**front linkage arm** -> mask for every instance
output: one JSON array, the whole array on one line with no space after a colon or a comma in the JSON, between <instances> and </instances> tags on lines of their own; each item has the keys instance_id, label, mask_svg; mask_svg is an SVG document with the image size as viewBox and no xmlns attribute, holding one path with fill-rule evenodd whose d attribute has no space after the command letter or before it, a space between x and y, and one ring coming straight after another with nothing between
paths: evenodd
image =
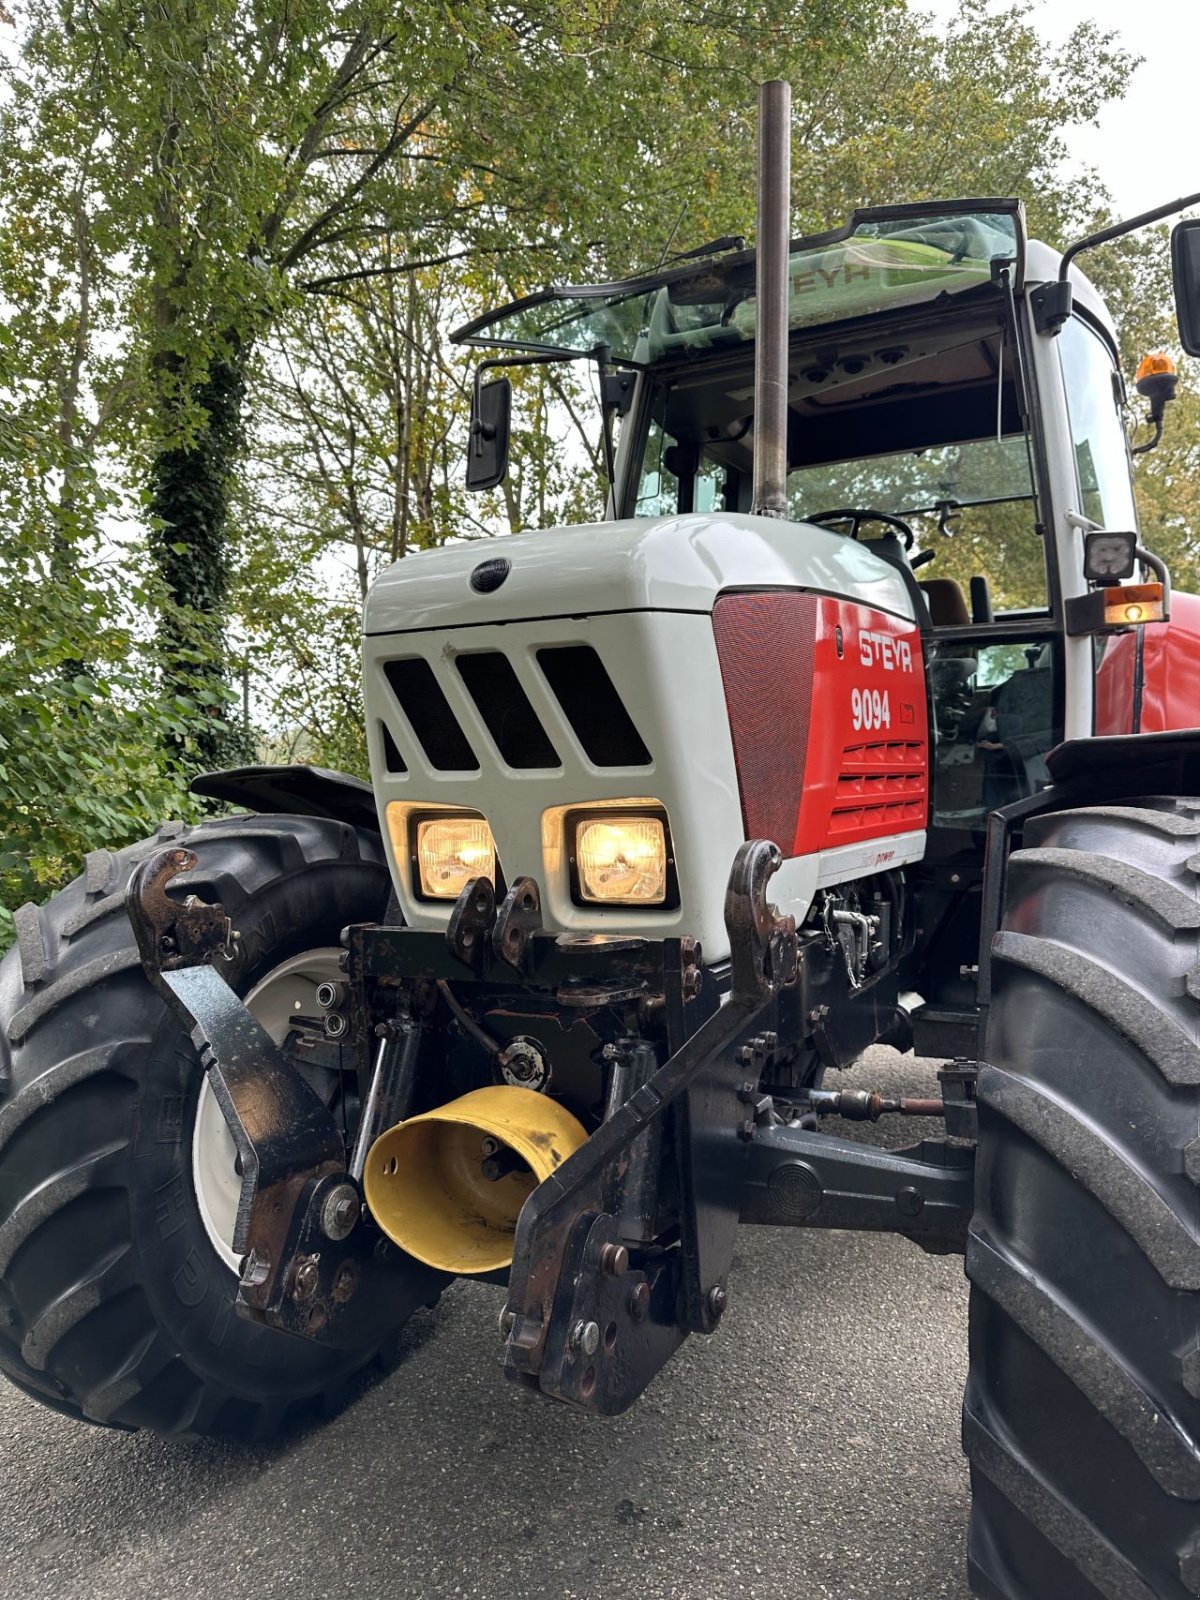
<instances>
[{"instance_id":1,"label":"front linkage arm","mask_svg":"<svg viewBox=\"0 0 1200 1600\"><path fill-rule=\"evenodd\" d=\"M721 1007L593 1133L587 1142L529 1196L518 1221L505 1315L506 1373L556 1398L602 1413L618 1413L632 1403L689 1331L712 1331L722 1314L748 1148L741 1131L745 1118L736 1053L772 1014L776 995L796 980L798 948L794 920L778 916L766 899L766 885L782 859L775 845L750 840L736 854L726 896L726 922L732 942L732 992ZM617 1220L606 1207L612 1177L676 1102L681 1102L676 1145L680 1177L680 1249L639 1252L638 1265L631 1270Z\"/></svg>"},{"instance_id":2,"label":"front linkage arm","mask_svg":"<svg viewBox=\"0 0 1200 1600\"><path fill-rule=\"evenodd\" d=\"M344 1139L331 1112L211 963L231 956L236 938L223 907L189 896L181 902L166 894L168 883L195 867L197 857L185 848L160 851L138 865L127 888L126 905L146 974L191 1037L233 1137L243 1180L233 1247L243 1258L237 1304L245 1316L320 1342L359 1347L397 1327L420 1305L436 1297L446 1278L412 1261L401 1272L383 1236L364 1224L360 1188L348 1172Z\"/></svg>"}]
</instances>

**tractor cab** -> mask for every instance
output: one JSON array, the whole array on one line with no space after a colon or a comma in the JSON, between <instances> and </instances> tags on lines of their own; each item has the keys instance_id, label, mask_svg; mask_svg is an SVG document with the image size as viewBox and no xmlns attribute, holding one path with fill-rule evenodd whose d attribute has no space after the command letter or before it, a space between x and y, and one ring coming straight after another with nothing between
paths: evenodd
<instances>
[{"instance_id":1,"label":"tractor cab","mask_svg":"<svg viewBox=\"0 0 1200 1600\"><path fill-rule=\"evenodd\" d=\"M1112 532L1122 549L1137 542L1123 386L1113 325L1099 296L1076 268L1070 272L1071 311L1051 328L1042 301L1058 277L1059 254L1026 236L1019 203L989 199L861 210L841 229L790 246L787 290L786 509L800 563L793 581L820 591L823 577L803 571L805 529L828 528L901 579L920 632L930 732L928 816L922 859L910 866L926 904L914 963L921 972L923 1047L936 1054L963 1047L974 1024L972 964L962 958L978 942L985 823L991 811L1036 793L1048 783L1046 756L1061 740L1095 732L1096 638L1068 624L1068 612L1090 591L1083 558L1085 532ZM608 513L614 521L738 516L752 511L755 447L756 260L735 245L623 284L547 290L474 322L457 337L489 348L490 361L598 358L609 412L622 418ZM508 397L502 378L480 388L471 445L485 481L495 481L507 432L480 419ZM754 587L761 574L723 575L722 589ZM872 728L871 703L858 728L884 736L894 731L882 715Z\"/></svg>"}]
</instances>

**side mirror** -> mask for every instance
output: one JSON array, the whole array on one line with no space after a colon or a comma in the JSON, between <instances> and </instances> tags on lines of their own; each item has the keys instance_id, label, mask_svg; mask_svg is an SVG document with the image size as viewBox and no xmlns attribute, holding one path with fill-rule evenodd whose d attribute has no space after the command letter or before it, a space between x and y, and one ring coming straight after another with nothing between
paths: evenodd
<instances>
[{"instance_id":1,"label":"side mirror","mask_svg":"<svg viewBox=\"0 0 1200 1600\"><path fill-rule=\"evenodd\" d=\"M1200 356L1200 217L1179 222L1172 232L1171 245L1172 269L1180 343L1187 355Z\"/></svg>"},{"instance_id":2,"label":"side mirror","mask_svg":"<svg viewBox=\"0 0 1200 1600\"><path fill-rule=\"evenodd\" d=\"M493 488L504 478L508 464L511 407L511 386L508 378L500 378L475 387L472 406L466 477L466 488L476 492Z\"/></svg>"}]
</instances>

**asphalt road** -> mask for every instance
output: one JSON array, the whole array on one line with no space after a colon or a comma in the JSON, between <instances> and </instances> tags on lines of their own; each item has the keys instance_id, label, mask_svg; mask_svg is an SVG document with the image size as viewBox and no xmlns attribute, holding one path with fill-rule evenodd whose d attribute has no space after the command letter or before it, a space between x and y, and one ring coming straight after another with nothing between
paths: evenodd
<instances>
[{"instance_id":1,"label":"asphalt road","mask_svg":"<svg viewBox=\"0 0 1200 1600\"><path fill-rule=\"evenodd\" d=\"M71 1424L0 1382L0 1597L10 1600L160 1600L181 1595L243 1600L296 1595L311 1600L471 1597L490 1600L633 1600L883 1600L968 1600L963 1566L969 1487L957 1437L966 1345L966 1289L960 1258L927 1257L908 1241L848 1234L746 1228L734 1263L729 1309L715 1337L690 1339L633 1410L615 1421L586 1419L522 1393L502 1378L496 1323L502 1292L491 1286L458 1286L412 1324L405 1360L334 1421L273 1448L251 1450L207 1442L173 1444ZM929 1067L878 1049L845 1082L929 1093ZM886 1143L907 1142L914 1125L889 1126Z\"/></svg>"}]
</instances>

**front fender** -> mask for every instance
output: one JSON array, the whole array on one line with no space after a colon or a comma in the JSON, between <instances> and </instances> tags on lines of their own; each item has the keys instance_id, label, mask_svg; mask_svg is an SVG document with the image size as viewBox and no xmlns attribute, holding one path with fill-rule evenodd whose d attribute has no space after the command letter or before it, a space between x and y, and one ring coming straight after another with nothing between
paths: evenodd
<instances>
[{"instance_id":1,"label":"front fender","mask_svg":"<svg viewBox=\"0 0 1200 1600\"><path fill-rule=\"evenodd\" d=\"M364 780L328 769L296 764L251 766L197 775L189 785L191 793L262 812L332 818L378 832L379 826L372 786Z\"/></svg>"}]
</instances>

